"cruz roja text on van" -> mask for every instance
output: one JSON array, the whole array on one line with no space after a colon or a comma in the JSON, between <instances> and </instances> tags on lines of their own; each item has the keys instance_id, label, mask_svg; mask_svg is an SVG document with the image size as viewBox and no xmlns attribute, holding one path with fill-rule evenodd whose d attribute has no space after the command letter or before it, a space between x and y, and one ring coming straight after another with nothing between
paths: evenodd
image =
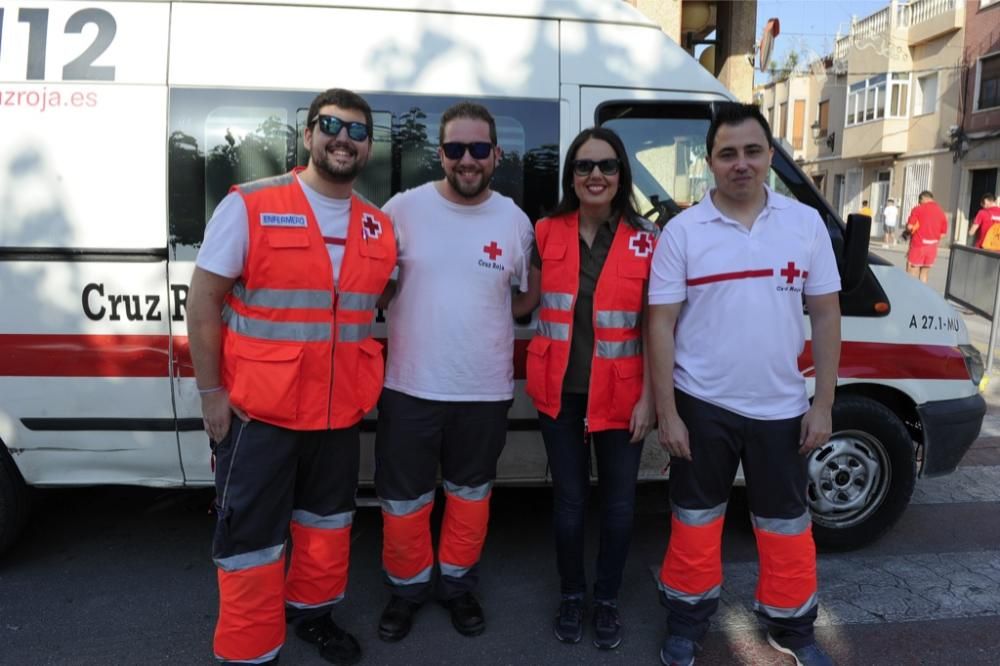
<instances>
[{"instance_id":1,"label":"cruz roja text on van","mask_svg":"<svg viewBox=\"0 0 1000 666\"><path fill-rule=\"evenodd\" d=\"M119 294L105 293L104 283L89 283L82 290L82 308L85 315L93 321L109 320L118 321L125 319L129 321L160 321L163 315L160 294ZM183 321L185 317L186 301L189 287L185 284L170 284L171 298L170 316L172 321Z\"/></svg>"}]
</instances>

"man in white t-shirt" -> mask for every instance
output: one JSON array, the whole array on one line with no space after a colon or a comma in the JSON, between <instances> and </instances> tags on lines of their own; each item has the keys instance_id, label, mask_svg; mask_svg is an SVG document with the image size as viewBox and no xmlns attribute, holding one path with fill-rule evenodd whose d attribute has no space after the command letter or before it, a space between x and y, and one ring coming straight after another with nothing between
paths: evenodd
<instances>
[{"instance_id":1,"label":"man in white t-shirt","mask_svg":"<svg viewBox=\"0 0 1000 666\"><path fill-rule=\"evenodd\" d=\"M215 455L217 525L213 547L221 599L214 644L216 658L226 663L277 663L288 620L299 637L318 646L321 657L336 664L353 663L362 657L357 640L334 622L330 613L345 594L360 456L359 421L379 397L383 367L381 345L370 336L375 305L395 266L396 247L390 221L384 213L352 192L353 183L368 160L372 141L372 112L363 98L345 89L331 89L314 98L302 138L310 156L307 166L284 175L237 186L215 209L196 262L188 303L188 334L206 429ZM291 532L291 557L285 550Z\"/></svg>"},{"instance_id":2,"label":"man in white t-shirt","mask_svg":"<svg viewBox=\"0 0 1000 666\"><path fill-rule=\"evenodd\" d=\"M654 253L649 290L651 371L655 391L660 442L671 455L672 534L659 576L661 600L668 610L668 636L660 652L664 664L690 665L718 604L722 582L721 535L728 497L738 466L742 461L761 565L754 608L767 626L770 645L803 663L817 666L832 663L815 642L812 628L817 614L815 549L806 497L806 455L829 439L840 344L839 277L829 235L816 211L765 187L772 153L770 129L756 106L729 103L718 105L706 139L708 164L717 185L702 201L669 221ZM803 298L808 309L812 333L811 360L798 360L804 348ZM815 375L815 397L810 407L803 373Z\"/></svg>"},{"instance_id":3,"label":"man in white t-shirt","mask_svg":"<svg viewBox=\"0 0 1000 666\"><path fill-rule=\"evenodd\" d=\"M379 636L388 642L403 639L411 629L414 612L431 597L435 558L429 527L440 465L446 500L438 552L437 598L450 610L453 625L462 635L476 636L486 628L483 612L473 593L478 579L478 562L487 531L490 495L498 458L506 439L507 413L513 398L513 355L512 283L526 290L533 234L529 220L511 199L490 190L490 181L500 157L494 119L484 106L465 102L447 109L441 118L439 155L446 178L397 194L383 207L392 217L400 241L398 285L388 308L388 353L385 386L379 405L375 479L384 517L383 562L386 583L392 595L379 621Z\"/></svg>"},{"instance_id":4,"label":"man in white t-shirt","mask_svg":"<svg viewBox=\"0 0 1000 666\"><path fill-rule=\"evenodd\" d=\"M884 236L883 246L887 247L896 243L895 232L898 224L899 214L899 209L895 204L894 199L889 198L883 212Z\"/></svg>"}]
</instances>

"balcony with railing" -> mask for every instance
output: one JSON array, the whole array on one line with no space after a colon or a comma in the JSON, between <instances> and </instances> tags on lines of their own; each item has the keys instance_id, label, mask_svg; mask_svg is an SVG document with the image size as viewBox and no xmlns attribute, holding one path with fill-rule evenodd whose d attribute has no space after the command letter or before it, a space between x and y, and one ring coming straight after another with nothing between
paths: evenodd
<instances>
[{"instance_id":1,"label":"balcony with railing","mask_svg":"<svg viewBox=\"0 0 1000 666\"><path fill-rule=\"evenodd\" d=\"M912 46L927 42L960 29L964 26L965 16L965 0L912 0L909 2L896 4L895 27L905 31L907 44Z\"/></svg>"}]
</instances>

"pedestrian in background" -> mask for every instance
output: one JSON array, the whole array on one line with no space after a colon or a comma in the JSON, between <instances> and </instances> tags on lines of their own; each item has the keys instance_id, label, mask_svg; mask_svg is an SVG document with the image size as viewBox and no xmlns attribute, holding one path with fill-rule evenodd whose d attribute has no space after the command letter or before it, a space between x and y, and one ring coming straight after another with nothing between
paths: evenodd
<instances>
[{"instance_id":1,"label":"pedestrian in background","mask_svg":"<svg viewBox=\"0 0 1000 666\"><path fill-rule=\"evenodd\" d=\"M873 218L873 212L870 206L868 200L862 200L862 206L859 212L862 215L868 216L869 218Z\"/></svg>"},{"instance_id":2,"label":"pedestrian in background","mask_svg":"<svg viewBox=\"0 0 1000 666\"><path fill-rule=\"evenodd\" d=\"M930 191L925 190L919 194L917 206L913 208L907 221L907 230L909 234L909 248L907 256L907 273L927 284L930 270L936 260L940 239L947 232L947 219L944 212L934 198Z\"/></svg>"},{"instance_id":3,"label":"pedestrian in background","mask_svg":"<svg viewBox=\"0 0 1000 666\"><path fill-rule=\"evenodd\" d=\"M884 232L883 247L895 246L896 242L895 234L899 218L899 209L896 205L894 199L889 198L883 210L883 216Z\"/></svg>"},{"instance_id":4,"label":"pedestrian in background","mask_svg":"<svg viewBox=\"0 0 1000 666\"><path fill-rule=\"evenodd\" d=\"M640 216L635 207L628 154L618 135L606 127L581 131L568 148L562 176L563 198L551 216L538 221L530 279L532 300L514 316L528 314L541 296L538 331L527 347L527 393L536 406L553 482L553 521L561 598L553 627L558 640L572 644L582 640L587 586L584 558L585 513L590 486L591 440L595 454L600 495L600 541L593 594L593 642L598 649L616 649L623 639L617 599L632 532L636 485L644 438L654 425L652 394L644 353L647 322L644 304L657 227Z\"/></svg>"},{"instance_id":5,"label":"pedestrian in background","mask_svg":"<svg viewBox=\"0 0 1000 666\"><path fill-rule=\"evenodd\" d=\"M1000 244L991 238L987 248L986 242L991 230L995 225L1000 224L1000 207L997 206L996 199L993 193L987 193L982 196L980 203L981 206L968 233L975 238L974 247L995 250L1000 249Z\"/></svg>"}]
</instances>

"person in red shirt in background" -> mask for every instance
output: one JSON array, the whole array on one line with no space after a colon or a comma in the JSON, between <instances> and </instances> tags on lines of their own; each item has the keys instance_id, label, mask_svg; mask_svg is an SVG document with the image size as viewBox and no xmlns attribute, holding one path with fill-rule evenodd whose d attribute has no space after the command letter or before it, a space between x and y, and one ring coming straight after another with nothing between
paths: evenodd
<instances>
[{"instance_id":1,"label":"person in red shirt in background","mask_svg":"<svg viewBox=\"0 0 1000 666\"><path fill-rule=\"evenodd\" d=\"M997 206L996 199L993 193L988 193L983 195L980 208L969 231L970 236L975 234L975 241L974 246L978 248L983 248L984 241L990 228L994 225L1000 223L1000 206Z\"/></svg>"},{"instance_id":2,"label":"person in red shirt in background","mask_svg":"<svg viewBox=\"0 0 1000 666\"><path fill-rule=\"evenodd\" d=\"M944 212L934 199L931 192L925 190L918 196L918 205L912 209L907 222L907 229L910 233L910 244L907 259L907 273L919 278L922 282L927 283L930 269L936 259L940 239L947 231L947 220Z\"/></svg>"}]
</instances>

